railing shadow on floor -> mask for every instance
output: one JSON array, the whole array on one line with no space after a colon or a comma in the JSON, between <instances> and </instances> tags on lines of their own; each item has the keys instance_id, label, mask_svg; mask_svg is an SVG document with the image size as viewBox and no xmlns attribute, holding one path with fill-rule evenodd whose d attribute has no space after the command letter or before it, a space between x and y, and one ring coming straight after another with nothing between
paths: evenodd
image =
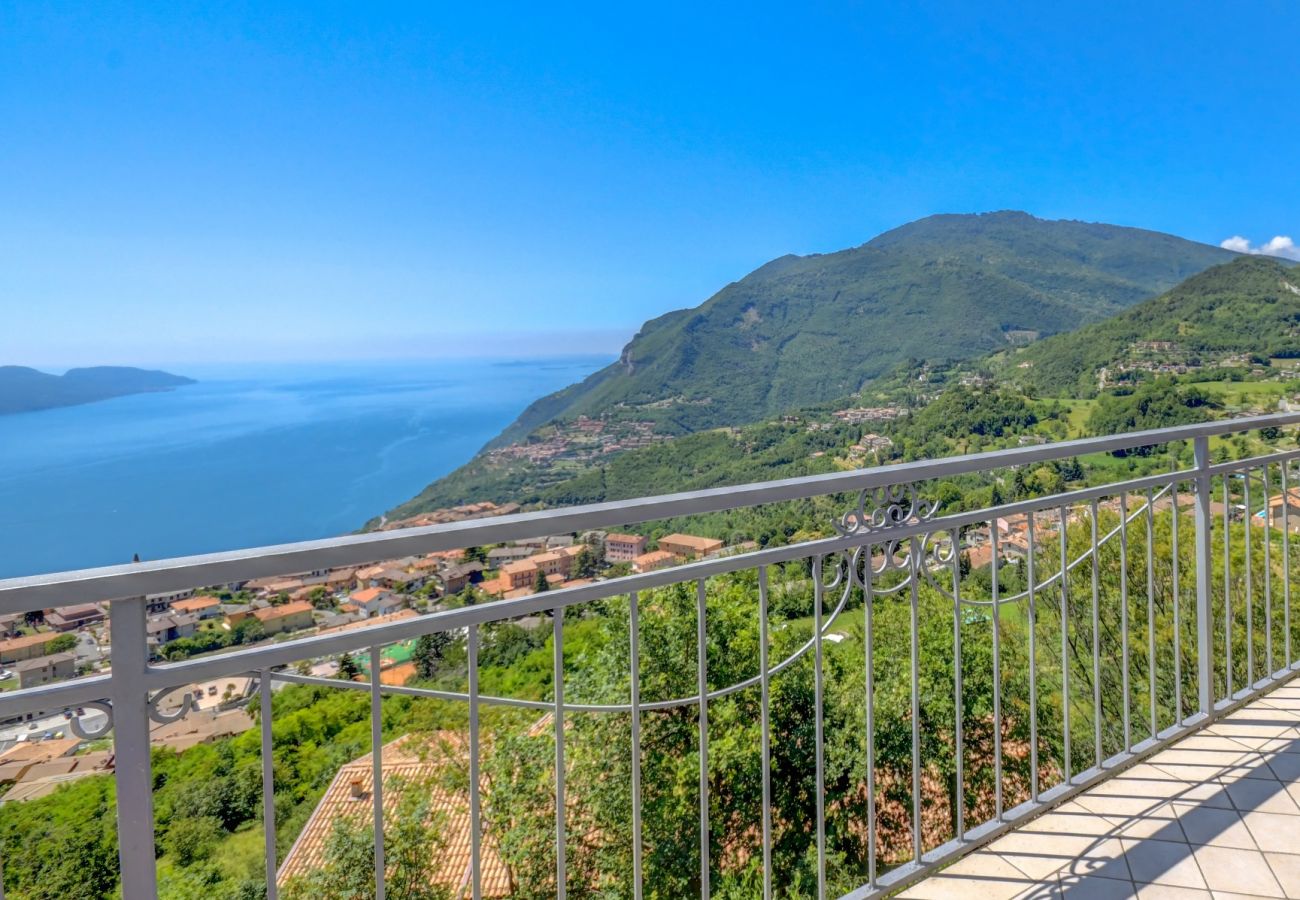
<instances>
[{"instance_id":1,"label":"railing shadow on floor","mask_svg":"<svg viewBox=\"0 0 1300 900\"><path fill-rule=\"evenodd\" d=\"M1193 750L1177 744L1074 800L1081 817L1114 821L1113 826L1101 833L1089 828L1090 844L1054 877L1021 895L1022 900L1117 898L1137 896L1137 886L1154 884L1223 891L1238 873L1223 871L1222 861L1232 864L1235 854L1253 854L1267 850L1295 852L1294 836L1300 833L1300 809L1287 790L1289 783L1300 783L1300 707L1288 719L1252 719L1250 707L1181 742L1208 744L1220 749ZM1294 818L1287 836L1261 843L1260 827L1270 815ZM1198 764L1194 757L1199 753L1209 759L1220 758L1231 743L1243 754L1235 762ZM1204 848L1209 848L1217 872L1206 865ZM1021 854L1000 854L1015 867ZM996 841L987 850L998 853ZM1246 886L1232 885L1250 894ZM1287 824L1276 819L1267 824Z\"/></svg>"}]
</instances>

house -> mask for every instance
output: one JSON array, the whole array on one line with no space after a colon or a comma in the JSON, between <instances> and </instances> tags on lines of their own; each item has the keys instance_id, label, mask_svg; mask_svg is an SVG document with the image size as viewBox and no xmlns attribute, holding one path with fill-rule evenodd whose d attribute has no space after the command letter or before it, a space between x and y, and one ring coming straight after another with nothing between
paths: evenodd
<instances>
[{"instance_id":1,"label":"house","mask_svg":"<svg viewBox=\"0 0 1300 900\"><path fill-rule=\"evenodd\" d=\"M1280 529L1285 526L1289 531L1294 532L1300 530L1300 488L1291 488L1284 494L1280 493L1270 497L1267 506L1267 520L1272 527ZM1254 523L1261 526L1265 518L1264 510L1260 510L1254 517Z\"/></svg>"},{"instance_id":2,"label":"house","mask_svg":"<svg viewBox=\"0 0 1300 900\"><path fill-rule=\"evenodd\" d=\"M415 590L423 586L428 577L422 573L412 573L402 569L390 567L372 575L369 582L372 587L382 587L393 591L400 590Z\"/></svg>"},{"instance_id":3,"label":"house","mask_svg":"<svg viewBox=\"0 0 1300 900\"><path fill-rule=\"evenodd\" d=\"M481 581L484 568L483 564L475 561L453 565L442 571L440 575L445 593L449 594L458 593L464 590L469 584Z\"/></svg>"},{"instance_id":4,"label":"house","mask_svg":"<svg viewBox=\"0 0 1300 900\"><path fill-rule=\"evenodd\" d=\"M71 651L44 656L40 656L20 661L12 666L17 675L20 689L74 677L76 673L76 656Z\"/></svg>"},{"instance_id":5,"label":"house","mask_svg":"<svg viewBox=\"0 0 1300 900\"><path fill-rule=\"evenodd\" d=\"M500 576L503 581L508 581L511 589L530 587L536 583L536 579L539 569L532 556L527 559L505 564L501 567Z\"/></svg>"},{"instance_id":6,"label":"house","mask_svg":"<svg viewBox=\"0 0 1300 900\"><path fill-rule=\"evenodd\" d=\"M570 545L530 557L527 561L530 561L547 576L559 575L566 578L571 575L576 558L583 550L582 545Z\"/></svg>"},{"instance_id":7,"label":"house","mask_svg":"<svg viewBox=\"0 0 1300 900\"><path fill-rule=\"evenodd\" d=\"M639 555L632 562L633 568L636 572L641 573L652 571L670 566L677 561L677 557L671 552L664 550L658 550Z\"/></svg>"},{"instance_id":8,"label":"house","mask_svg":"<svg viewBox=\"0 0 1300 900\"><path fill-rule=\"evenodd\" d=\"M320 580L320 585L331 591L343 590L353 583L355 579L355 567L328 571Z\"/></svg>"},{"instance_id":9,"label":"house","mask_svg":"<svg viewBox=\"0 0 1300 900\"><path fill-rule=\"evenodd\" d=\"M328 594L328 589L322 584L310 584L289 593L288 597L290 601L306 601L311 602L316 595L320 592Z\"/></svg>"},{"instance_id":10,"label":"house","mask_svg":"<svg viewBox=\"0 0 1300 900\"><path fill-rule=\"evenodd\" d=\"M610 533L605 537L604 554L605 560L610 563L618 563L631 562L638 556L644 553L647 541L645 536L619 533Z\"/></svg>"},{"instance_id":11,"label":"house","mask_svg":"<svg viewBox=\"0 0 1300 900\"><path fill-rule=\"evenodd\" d=\"M508 576L502 574L495 578L481 582L478 588L483 592L489 596L500 598L510 591L514 590L513 586Z\"/></svg>"},{"instance_id":12,"label":"house","mask_svg":"<svg viewBox=\"0 0 1300 900\"><path fill-rule=\"evenodd\" d=\"M338 628L361 620L361 615L359 611L341 611L337 613L327 614L320 620L318 633L322 634Z\"/></svg>"},{"instance_id":13,"label":"house","mask_svg":"<svg viewBox=\"0 0 1300 900\"><path fill-rule=\"evenodd\" d=\"M511 545L491 549L488 553L489 564L497 568L506 563L521 560L531 555L533 551L530 547L515 545Z\"/></svg>"},{"instance_id":14,"label":"house","mask_svg":"<svg viewBox=\"0 0 1300 900\"><path fill-rule=\"evenodd\" d=\"M245 619L251 616L253 608L250 604L224 604L222 607L222 613L224 617L223 623L223 627L229 629Z\"/></svg>"},{"instance_id":15,"label":"house","mask_svg":"<svg viewBox=\"0 0 1300 900\"><path fill-rule=\"evenodd\" d=\"M153 644L160 644L169 642L193 635L197 625L197 617L185 614L173 613L149 619L146 623L146 630L147 640Z\"/></svg>"},{"instance_id":16,"label":"house","mask_svg":"<svg viewBox=\"0 0 1300 900\"><path fill-rule=\"evenodd\" d=\"M977 570L991 565L993 556L993 549L991 543L984 543L977 546L970 547L963 551L966 555L971 570Z\"/></svg>"},{"instance_id":17,"label":"house","mask_svg":"<svg viewBox=\"0 0 1300 900\"><path fill-rule=\"evenodd\" d=\"M267 635L271 635L314 627L314 608L311 603L304 601L296 601L252 611L252 615L261 622Z\"/></svg>"},{"instance_id":18,"label":"house","mask_svg":"<svg viewBox=\"0 0 1300 900\"><path fill-rule=\"evenodd\" d=\"M660 538L658 542L659 549L670 553L682 560L701 558L720 551L724 546L721 540L714 539L685 534L675 533Z\"/></svg>"},{"instance_id":19,"label":"house","mask_svg":"<svg viewBox=\"0 0 1300 900\"><path fill-rule=\"evenodd\" d=\"M170 607L176 613L193 616L200 621L222 616L222 604L218 597L207 595L187 598L173 602Z\"/></svg>"},{"instance_id":20,"label":"house","mask_svg":"<svg viewBox=\"0 0 1300 900\"><path fill-rule=\"evenodd\" d=\"M146 614L151 615L166 613L173 602L191 596L195 593L193 589L146 595Z\"/></svg>"},{"instance_id":21,"label":"house","mask_svg":"<svg viewBox=\"0 0 1300 900\"><path fill-rule=\"evenodd\" d=\"M355 591L349 596L349 602L367 616L380 615L402 608L407 603L405 598L382 587L371 587L363 590Z\"/></svg>"},{"instance_id":22,"label":"house","mask_svg":"<svg viewBox=\"0 0 1300 900\"><path fill-rule=\"evenodd\" d=\"M359 619L355 616L346 619L341 616L333 616L322 621L322 625L317 634L335 633L360 628L369 628L395 621L401 621L419 615L415 610L406 608L370 619Z\"/></svg>"},{"instance_id":23,"label":"house","mask_svg":"<svg viewBox=\"0 0 1300 900\"><path fill-rule=\"evenodd\" d=\"M26 619L23 613L13 613L12 614L0 615L0 636L5 637L12 637L17 636L21 633L20 629Z\"/></svg>"},{"instance_id":24,"label":"house","mask_svg":"<svg viewBox=\"0 0 1300 900\"><path fill-rule=\"evenodd\" d=\"M49 632L44 632L35 634L24 635L0 641L0 664L13 663L45 655L47 645L59 637L59 633Z\"/></svg>"},{"instance_id":25,"label":"house","mask_svg":"<svg viewBox=\"0 0 1300 900\"><path fill-rule=\"evenodd\" d=\"M77 630L83 627L101 622L106 618L103 608L98 604L91 603L47 609L44 616L46 624L60 632L68 632Z\"/></svg>"},{"instance_id":26,"label":"house","mask_svg":"<svg viewBox=\"0 0 1300 900\"><path fill-rule=\"evenodd\" d=\"M468 790L440 776L450 767L455 771L467 765L468 747L460 733L444 732L421 738L405 736L383 746L380 755L380 774L385 807L398 802L403 791L418 791L445 835L468 835L470 827L470 801ZM329 841L338 822L360 827L372 820L375 766L369 753L341 767L311 814L277 872L276 881L282 888L290 881L307 876L329 864ZM468 840L453 840L428 857L428 878L433 884L446 889L448 896L468 897L470 893L471 849ZM483 829L480 853L480 881L482 898L497 898L512 895L512 876L499 851L495 830ZM481 789L486 792L490 786L485 778Z\"/></svg>"}]
</instances>

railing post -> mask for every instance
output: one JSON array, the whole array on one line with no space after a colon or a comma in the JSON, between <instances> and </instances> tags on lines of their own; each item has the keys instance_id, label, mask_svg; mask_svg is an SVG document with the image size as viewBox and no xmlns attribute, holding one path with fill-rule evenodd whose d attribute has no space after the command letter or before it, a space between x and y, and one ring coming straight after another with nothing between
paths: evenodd
<instances>
[{"instance_id":1,"label":"railing post","mask_svg":"<svg viewBox=\"0 0 1300 900\"><path fill-rule=\"evenodd\" d=\"M113 728L116 783L117 822L122 896L134 900L152 900L157 897L148 698L145 677L148 660L145 597L135 597L111 602L110 606Z\"/></svg>"},{"instance_id":2,"label":"railing post","mask_svg":"<svg viewBox=\"0 0 1300 900\"><path fill-rule=\"evenodd\" d=\"M1193 441L1195 472L1196 505L1195 510L1195 560L1199 712L1212 719L1214 713L1212 617L1211 613L1212 551L1211 477L1210 468L1209 442L1207 437L1196 437Z\"/></svg>"}]
</instances>

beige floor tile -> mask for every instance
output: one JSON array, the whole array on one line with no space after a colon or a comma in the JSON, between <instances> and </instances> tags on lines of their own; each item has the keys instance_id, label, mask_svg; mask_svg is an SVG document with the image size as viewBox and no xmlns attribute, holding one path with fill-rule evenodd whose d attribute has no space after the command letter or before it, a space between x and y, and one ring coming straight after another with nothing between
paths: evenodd
<instances>
[{"instance_id":1,"label":"beige floor tile","mask_svg":"<svg viewBox=\"0 0 1300 900\"><path fill-rule=\"evenodd\" d=\"M1149 838L1177 842L1186 842L1186 837L1180 825L1178 812L1173 801L1160 806L1141 815L1133 817L1119 825L1116 830L1120 836L1132 839L1144 839Z\"/></svg>"},{"instance_id":2,"label":"beige floor tile","mask_svg":"<svg viewBox=\"0 0 1300 900\"><path fill-rule=\"evenodd\" d=\"M1211 725L1206 729L1211 735L1229 738L1249 750L1259 750L1266 742L1285 736L1287 730L1286 726L1269 724L1259 725L1236 724L1224 722Z\"/></svg>"},{"instance_id":3,"label":"beige floor tile","mask_svg":"<svg viewBox=\"0 0 1300 900\"><path fill-rule=\"evenodd\" d=\"M1124 856L1124 848L1117 838L1091 838L1088 845L1074 853L1053 855L1029 852L1003 852L1001 857L1032 879L1049 879L1057 873L1084 875L1089 874L1100 874L1115 878L1130 878Z\"/></svg>"},{"instance_id":4,"label":"beige floor tile","mask_svg":"<svg viewBox=\"0 0 1300 900\"><path fill-rule=\"evenodd\" d=\"M1093 875L1062 877L1059 883L1063 900L1123 900L1137 897L1137 888L1132 882Z\"/></svg>"},{"instance_id":5,"label":"beige floor tile","mask_svg":"<svg viewBox=\"0 0 1300 900\"><path fill-rule=\"evenodd\" d=\"M993 844L904 893L902 897L985 900L1083 900L1137 897L1146 900L1249 900L1253 897L1300 899L1300 683L1299 679L1100 784L1071 801L1006 834Z\"/></svg>"},{"instance_id":6,"label":"beige floor tile","mask_svg":"<svg viewBox=\"0 0 1300 900\"><path fill-rule=\"evenodd\" d=\"M1237 763L1231 766L1224 767L1218 777L1221 782L1227 783L1243 779L1278 780L1276 776L1269 767L1269 755L1262 753L1251 753Z\"/></svg>"},{"instance_id":7,"label":"beige floor tile","mask_svg":"<svg viewBox=\"0 0 1300 900\"><path fill-rule=\"evenodd\" d=\"M1065 833L1031 832L1016 830L1005 835L990 845L989 849L1001 855L1016 854L1025 854L1069 860L1083 854L1100 840L1094 836Z\"/></svg>"},{"instance_id":8,"label":"beige floor tile","mask_svg":"<svg viewBox=\"0 0 1300 900\"><path fill-rule=\"evenodd\" d=\"M1178 751L1184 752L1193 751L1215 751L1227 753L1243 753L1257 748L1246 746L1231 738L1205 731L1201 731L1182 740L1165 752Z\"/></svg>"},{"instance_id":9,"label":"beige floor tile","mask_svg":"<svg viewBox=\"0 0 1300 900\"><path fill-rule=\"evenodd\" d=\"M1108 879L1128 881L1132 878L1126 855L1108 856L1100 854L1093 856L1086 856L1069 862L1059 872L1057 877L1064 880L1073 877L1099 877ZM1111 853L1111 848L1108 844L1104 850ZM1122 843L1118 849L1122 850Z\"/></svg>"},{"instance_id":10,"label":"beige floor tile","mask_svg":"<svg viewBox=\"0 0 1300 900\"><path fill-rule=\"evenodd\" d=\"M1233 809L1233 803L1223 785L1216 779L1193 787L1185 792L1177 799L1181 802L1192 802L1205 806Z\"/></svg>"},{"instance_id":11,"label":"beige floor tile","mask_svg":"<svg viewBox=\"0 0 1300 900\"><path fill-rule=\"evenodd\" d=\"M993 878L1017 880L1028 876L997 854L987 849L983 849L970 854L942 871L944 875L955 876Z\"/></svg>"},{"instance_id":12,"label":"beige floor tile","mask_svg":"<svg viewBox=\"0 0 1300 900\"><path fill-rule=\"evenodd\" d=\"M1172 799L1188 788L1192 783L1172 778L1166 773L1160 772L1161 778L1116 777L1101 783L1087 793L1090 797L1118 797L1145 798L1153 800L1165 800Z\"/></svg>"},{"instance_id":13,"label":"beige floor tile","mask_svg":"<svg viewBox=\"0 0 1300 900\"><path fill-rule=\"evenodd\" d=\"M1257 846L1237 811L1191 804L1174 803L1175 808L1179 816L1179 822L1189 843L1203 845L1254 850Z\"/></svg>"},{"instance_id":14,"label":"beige floor tile","mask_svg":"<svg viewBox=\"0 0 1300 900\"><path fill-rule=\"evenodd\" d=\"M1300 898L1300 856L1289 853L1265 853L1265 857L1282 888L1290 898ZM1295 850L1300 853L1300 837L1295 842Z\"/></svg>"},{"instance_id":15,"label":"beige floor tile","mask_svg":"<svg viewBox=\"0 0 1300 900\"><path fill-rule=\"evenodd\" d=\"M1235 745L1221 749L1213 748L1198 749L1186 746L1187 742L1198 739L1195 735L1151 757L1149 761L1153 766L1164 768L1170 765L1225 766L1238 762L1247 751L1243 748Z\"/></svg>"},{"instance_id":16,"label":"beige floor tile","mask_svg":"<svg viewBox=\"0 0 1300 900\"><path fill-rule=\"evenodd\" d=\"M1257 851L1223 847L1203 846L1195 849L1195 859L1207 884L1212 890L1237 891L1272 897L1284 897L1283 891L1263 855Z\"/></svg>"},{"instance_id":17,"label":"beige floor tile","mask_svg":"<svg viewBox=\"0 0 1300 900\"><path fill-rule=\"evenodd\" d=\"M1270 771L1280 780L1287 782L1295 782L1300 781L1300 753L1279 752L1267 755L1267 765Z\"/></svg>"},{"instance_id":18,"label":"beige floor tile","mask_svg":"<svg viewBox=\"0 0 1300 900\"><path fill-rule=\"evenodd\" d=\"M1138 885L1138 900L1211 900L1212 895L1210 891L1197 889L1164 885Z\"/></svg>"},{"instance_id":19,"label":"beige floor tile","mask_svg":"<svg viewBox=\"0 0 1300 900\"><path fill-rule=\"evenodd\" d=\"M1116 828L1116 823L1106 817L1098 815L1075 803L1068 803L1053 811L1045 814L1027 823L1018 830L1025 832L1030 832L1097 836L1112 833Z\"/></svg>"},{"instance_id":20,"label":"beige floor tile","mask_svg":"<svg viewBox=\"0 0 1300 900\"><path fill-rule=\"evenodd\" d=\"M1190 786L1198 785L1206 781L1215 779L1228 770L1231 764L1196 764L1174 763L1162 763L1157 767L1168 774L1171 778L1175 778Z\"/></svg>"},{"instance_id":21,"label":"beige floor tile","mask_svg":"<svg viewBox=\"0 0 1300 900\"><path fill-rule=\"evenodd\" d=\"M1028 879L967 878L940 874L927 879L897 896L917 900L1010 900L1036 887L1036 883Z\"/></svg>"},{"instance_id":22,"label":"beige floor tile","mask_svg":"<svg viewBox=\"0 0 1300 900\"><path fill-rule=\"evenodd\" d=\"M1087 792L1076 799L1079 805L1088 810L1116 821L1126 821L1134 817L1145 815L1159 816L1158 809L1168 806L1168 801L1148 798L1119 796L1097 796ZM1230 805L1230 801L1225 796L1224 805ZM1221 794L1223 786L1217 786ZM1188 799L1185 795L1178 799Z\"/></svg>"},{"instance_id":23,"label":"beige floor tile","mask_svg":"<svg viewBox=\"0 0 1300 900\"><path fill-rule=\"evenodd\" d=\"M1206 888L1206 884L1197 865L1190 846L1186 844L1152 840L1134 840L1122 839L1128 864L1134 880L1140 883L1162 884L1185 887Z\"/></svg>"},{"instance_id":24,"label":"beige floor tile","mask_svg":"<svg viewBox=\"0 0 1300 900\"><path fill-rule=\"evenodd\" d=\"M1257 811L1243 813L1242 819L1259 849L1267 853L1293 853L1300 844L1300 816L1288 815Z\"/></svg>"},{"instance_id":25,"label":"beige floor tile","mask_svg":"<svg viewBox=\"0 0 1300 900\"><path fill-rule=\"evenodd\" d=\"M1249 778L1242 778L1223 785L1235 808L1243 812L1254 811L1292 815L1300 815L1300 808L1280 782Z\"/></svg>"}]
</instances>

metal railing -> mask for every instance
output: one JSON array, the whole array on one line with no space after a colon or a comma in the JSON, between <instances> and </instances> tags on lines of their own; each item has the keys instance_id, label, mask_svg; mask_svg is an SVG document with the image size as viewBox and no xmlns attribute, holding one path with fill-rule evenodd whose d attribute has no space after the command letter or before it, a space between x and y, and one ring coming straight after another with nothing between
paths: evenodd
<instances>
[{"instance_id":1,"label":"metal railing","mask_svg":"<svg viewBox=\"0 0 1300 900\"><path fill-rule=\"evenodd\" d=\"M158 701L199 681L248 673L259 685L264 823L275 823L272 690L280 683L369 692L371 719L375 897L386 896L382 712L385 698L404 696L462 706L467 716L469 866L465 894L483 896L485 707L527 710L553 718L543 729L553 748L551 893L585 895L594 885L640 899L654 877L646 794L664 789L643 779L648 724L667 714L691 718L697 761L697 870L689 889L707 897L718 880L755 872L754 891L770 898L801 877L815 896L876 897L906 885L1290 677L1298 665L1292 631L1290 519L1297 449L1215 464L1210 439L1300 423L1296 413L1040 445L840 473L231 552L0 581L0 615L111 598L112 672L0 694L0 721L40 712L93 708L105 716L94 732L73 719L79 734L113 737L121 888L127 898L155 897L157 872L150 750L151 727L189 714L190 700L165 713ZM146 595L537 537L813 499L849 508L824 522L826 536L349 630L251 646L176 663L153 662L146 637ZM570 865L570 819L580 819L590 782L573 783L585 752L574 724L591 716L627 724L627 828L582 820L589 833L630 843L629 869L612 872ZM1092 454L1132 452L1173 445L1147 473L1107 484L940 515L931 499L936 482L963 477L997 486L997 475ZM480 653L494 624L538 615L550 617L551 688L547 697L490 695L480 691ZM438 632L465 643L464 688L382 684L382 648ZM565 654L566 618L586 613L625 642L625 672L617 683L572 692ZM757 808L717 808L735 801L736 749L715 760L710 712L756 721ZM662 626L673 590L693 596L694 660L646 657L647 615ZM297 663L359 650L370 653L369 682L322 678L289 670ZM685 695L655 693L644 672L689 668L694 687ZM746 625L728 625L737 647L718 646L709 621L752 601ZM265 827L266 893L277 897L277 834ZM733 672L743 636L754 643L752 669L721 683L714 671ZM793 730L811 718L811 755ZM809 614L773 613L773 598ZM806 831L807 858L789 855ZM807 678L810 695L785 686ZM1191 466L1176 465L1189 446Z\"/></svg>"}]
</instances>

